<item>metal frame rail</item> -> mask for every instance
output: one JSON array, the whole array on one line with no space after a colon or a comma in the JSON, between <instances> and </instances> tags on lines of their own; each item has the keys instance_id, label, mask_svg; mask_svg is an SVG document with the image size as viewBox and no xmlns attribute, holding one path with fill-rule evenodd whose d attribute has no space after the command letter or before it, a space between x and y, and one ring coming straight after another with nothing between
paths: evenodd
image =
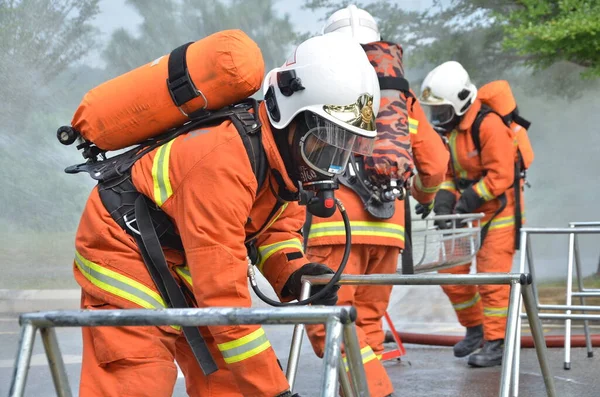
<instances>
[{"instance_id":1,"label":"metal frame rail","mask_svg":"<svg viewBox=\"0 0 600 397\"><path fill-rule=\"evenodd\" d=\"M343 275L339 281L339 285L464 285L510 285L509 307L508 311L505 342L499 393L499 397L509 397L511 384L511 379L516 351L517 325L520 319L520 303L522 299L529 314L528 318L538 358L548 397L557 397L554 382L549 367L547 357L547 349L533 291L531 274L521 273L485 273L472 275L433 274L417 275L402 275L380 274L352 276ZM292 387L294 383L302 340L303 326L298 324L295 329L288 362L287 375ZM326 284L332 276L304 276L302 296L309 296L311 285L319 285Z\"/></svg>"},{"instance_id":2,"label":"metal frame rail","mask_svg":"<svg viewBox=\"0 0 600 397\"><path fill-rule=\"evenodd\" d=\"M320 396L327 397L338 395L338 373L341 356L341 343L344 342L348 356L349 371L352 375L354 391L345 379L339 379L348 396L369 396L355 326L356 310L351 306L316 307L247 308L162 309L158 310L139 309L129 310L106 310L94 311L82 310L27 313L20 316L21 334L9 393L10 397L23 396L30 364L36 331L40 331L57 395L61 397L71 397L71 392L64 363L55 332L54 327L174 325L185 326L238 325L261 324L326 324L326 347L323 365L322 391Z\"/></svg>"},{"instance_id":3,"label":"metal frame rail","mask_svg":"<svg viewBox=\"0 0 600 397\"><path fill-rule=\"evenodd\" d=\"M588 321L600 321L600 314L572 314L572 311L600 311L600 306L586 306L584 297L600 296L600 290L588 289L583 288L581 265L577 235L582 234L600 234L600 227L589 227L593 226L600 226L600 222L571 222L568 228L521 228L520 262L520 272L529 271L533 279L535 279L535 269L532 252L530 234L569 234L568 266L567 266L566 305L544 305L539 303L539 296L533 282L536 311L545 310L564 310L566 314L548 313L538 313L539 318L545 320L554 319L565 320L565 353L564 370L570 369L571 329L571 320L583 320L588 358L593 356L591 339ZM516 351L514 357L512 383L513 397L517 397L518 393L520 358L521 328L521 318L528 318L527 313L521 313L518 319L516 341ZM573 270L574 263L576 268L579 292L572 292ZM572 305L572 297L579 297L581 302L579 306ZM521 310L521 301L519 300L519 310Z\"/></svg>"}]
</instances>

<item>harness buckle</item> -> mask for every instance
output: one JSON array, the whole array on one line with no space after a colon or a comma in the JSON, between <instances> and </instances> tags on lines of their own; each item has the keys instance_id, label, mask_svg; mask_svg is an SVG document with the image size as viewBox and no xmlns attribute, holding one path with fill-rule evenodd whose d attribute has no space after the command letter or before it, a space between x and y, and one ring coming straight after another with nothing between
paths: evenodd
<instances>
[{"instance_id":1,"label":"harness buckle","mask_svg":"<svg viewBox=\"0 0 600 397\"><path fill-rule=\"evenodd\" d=\"M134 233L141 236L141 234L137 228L137 223L135 227L134 228L133 223L136 223L136 218L130 219L128 220L127 218L129 214L125 214L123 217L124 222L128 229L132 231Z\"/></svg>"}]
</instances>

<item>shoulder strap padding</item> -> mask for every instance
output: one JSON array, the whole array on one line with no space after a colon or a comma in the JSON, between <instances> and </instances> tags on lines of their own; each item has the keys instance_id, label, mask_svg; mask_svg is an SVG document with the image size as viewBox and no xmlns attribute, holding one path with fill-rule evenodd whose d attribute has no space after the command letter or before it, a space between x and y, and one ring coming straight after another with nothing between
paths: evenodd
<instances>
[{"instance_id":1,"label":"shoulder strap padding","mask_svg":"<svg viewBox=\"0 0 600 397\"><path fill-rule=\"evenodd\" d=\"M258 184L256 193L258 194L266 179L268 168L268 163L262 142L261 131L261 123L258 117L258 111L253 114L247 111L239 111L234 113L231 119L239 133L245 148Z\"/></svg>"},{"instance_id":2,"label":"shoulder strap padding","mask_svg":"<svg viewBox=\"0 0 600 397\"><path fill-rule=\"evenodd\" d=\"M471 134L473 142L477 151L481 153L480 128L482 123L484 119L488 114L493 113L497 115L502 119L502 116L488 106L482 105L481 109L478 113L471 127Z\"/></svg>"}]
</instances>

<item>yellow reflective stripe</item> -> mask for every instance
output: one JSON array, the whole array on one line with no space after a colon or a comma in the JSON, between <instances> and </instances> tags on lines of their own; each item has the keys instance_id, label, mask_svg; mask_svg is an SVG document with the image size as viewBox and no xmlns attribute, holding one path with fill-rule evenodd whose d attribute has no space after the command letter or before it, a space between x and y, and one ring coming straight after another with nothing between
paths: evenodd
<instances>
[{"instance_id":1,"label":"yellow reflective stripe","mask_svg":"<svg viewBox=\"0 0 600 397\"><path fill-rule=\"evenodd\" d=\"M467 172L463 169L458 160L458 157L456 149L456 139L458 132L455 130L453 130L450 135L449 140L449 144L450 150L452 154L452 159L454 166L454 170L458 175L459 178L467 179Z\"/></svg>"},{"instance_id":2,"label":"yellow reflective stripe","mask_svg":"<svg viewBox=\"0 0 600 397\"><path fill-rule=\"evenodd\" d=\"M188 267L186 266L176 266L175 269L176 273L180 276L191 286L193 286L192 277L191 279L191 274Z\"/></svg>"},{"instance_id":3,"label":"yellow reflective stripe","mask_svg":"<svg viewBox=\"0 0 600 397\"><path fill-rule=\"evenodd\" d=\"M383 355L381 354L376 356L378 360L381 360Z\"/></svg>"},{"instance_id":4,"label":"yellow reflective stripe","mask_svg":"<svg viewBox=\"0 0 600 397\"><path fill-rule=\"evenodd\" d=\"M114 271L108 269L86 259L82 255L76 251L75 255L75 264L84 276L93 284L101 289L148 309L165 308L166 304L159 294L139 282Z\"/></svg>"},{"instance_id":5,"label":"yellow reflective stripe","mask_svg":"<svg viewBox=\"0 0 600 397\"><path fill-rule=\"evenodd\" d=\"M480 294L476 292L475 296L467 301L459 303L453 304L454 309L457 311L464 310L472 307L476 305L481 299Z\"/></svg>"},{"instance_id":6,"label":"yellow reflective stripe","mask_svg":"<svg viewBox=\"0 0 600 397\"><path fill-rule=\"evenodd\" d=\"M356 221L351 221L351 232L353 236L373 236L393 238L404 241L404 227L399 225L382 222ZM334 222L325 222L312 225L309 235L309 238L313 238L329 236L340 236L345 234L344 226L342 221L336 221Z\"/></svg>"},{"instance_id":7,"label":"yellow reflective stripe","mask_svg":"<svg viewBox=\"0 0 600 397\"><path fill-rule=\"evenodd\" d=\"M474 185L474 189L478 196L482 198L483 200L488 201L489 201L495 198L494 197L489 190L484 182L484 180L483 179L478 182L478 183Z\"/></svg>"},{"instance_id":8,"label":"yellow reflective stripe","mask_svg":"<svg viewBox=\"0 0 600 397\"><path fill-rule=\"evenodd\" d=\"M483 312L484 316L493 317L506 317L508 313L508 307L484 307Z\"/></svg>"},{"instance_id":9,"label":"yellow reflective stripe","mask_svg":"<svg viewBox=\"0 0 600 397\"><path fill-rule=\"evenodd\" d=\"M108 269L88 260L76 251L75 254L75 264L85 278L97 287L109 293L129 301L145 309L155 309L166 308L166 304L159 294L139 282L114 271ZM180 326L170 325L173 329L180 330Z\"/></svg>"},{"instance_id":10,"label":"yellow reflective stripe","mask_svg":"<svg viewBox=\"0 0 600 397\"><path fill-rule=\"evenodd\" d=\"M419 174L418 173L415 177L415 184L417 189L422 192L430 194L435 193L439 190L440 186L441 185L432 186L434 187L425 187L422 182L419 176Z\"/></svg>"},{"instance_id":11,"label":"yellow reflective stripe","mask_svg":"<svg viewBox=\"0 0 600 397\"><path fill-rule=\"evenodd\" d=\"M443 190L447 190L452 192L456 192L456 188L454 182L452 181L445 181L440 185L440 189Z\"/></svg>"},{"instance_id":12,"label":"yellow reflective stripe","mask_svg":"<svg viewBox=\"0 0 600 397\"><path fill-rule=\"evenodd\" d=\"M365 364L375 359L381 359L381 355L375 355L375 354L370 346L367 346L361 349L361 353L362 363ZM349 370L349 367L347 363L347 357L344 357L343 360L345 367L346 372L350 371Z\"/></svg>"},{"instance_id":13,"label":"yellow reflective stripe","mask_svg":"<svg viewBox=\"0 0 600 397\"><path fill-rule=\"evenodd\" d=\"M259 271L263 272L262 271L264 264L272 255L281 250L288 248L292 248L302 252L303 250L302 244L299 239L295 238L293 239L287 240L267 245L262 246L258 248L259 256L260 260L258 266Z\"/></svg>"},{"instance_id":14,"label":"yellow reflective stripe","mask_svg":"<svg viewBox=\"0 0 600 397\"><path fill-rule=\"evenodd\" d=\"M238 362L252 357L268 349L271 345L265 334L264 330L262 327L245 336L232 341L216 345L220 350L226 363L228 364Z\"/></svg>"},{"instance_id":15,"label":"yellow reflective stripe","mask_svg":"<svg viewBox=\"0 0 600 397\"><path fill-rule=\"evenodd\" d=\"M419 121L415 119L409 117L408 120L409 133L413 134L417 134L418 130Z\"/></svg>"},{"instance_id":16,"label":"yellow reflective stripe","mask_svg":"<svg viewBox=\"0 0 600 397\"><path fill-rule=\"evenodd\" d=\"M169 176L169 165L170 151L174 140L172 140L166 144L161 146L157 151L153 161L152 173L154 190L154 201L158 206L162 206L163 204L173 193Z\"/></svg>"},{"instance_id":17,"label":"yellow reflective stripe","mask_svg":"<svg viewBox=\"0 0 600 397\"><path fill-rule=\"evenodd\" d=\"M506 217L498 218L492 220L489 230L497 229L506 228L514 226L515 222L514 220L514 216L510 216Z\"/></svg>"}]
</instances>

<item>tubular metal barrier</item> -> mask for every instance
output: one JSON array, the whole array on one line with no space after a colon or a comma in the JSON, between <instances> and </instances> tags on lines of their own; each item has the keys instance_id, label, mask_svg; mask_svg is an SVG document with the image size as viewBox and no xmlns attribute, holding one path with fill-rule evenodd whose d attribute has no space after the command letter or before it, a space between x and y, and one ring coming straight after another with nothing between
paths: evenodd
<instances>
[{"instance_id":1,"label":"tubular metal barrier","mask_svg":"<svg viewBox=\"0 0 600 397\"><path fill-rule=\"evenodd\" d=\"M587 289L583 287L581 264L577 234L600 234L600 227L600 222L571 222L568 228L521 228L520 265L519 271L523 273L527 270L531 275L533 283L532 294L536 310L564 310L565 314L549 313L539 313L537 318L549 320L565 320L565 349L564 370L570 370L571 328L572 320L584 320L584 328L588 357L593 357L591 336L589 328L589 321L600 321L600 314L572 314L572 311L588 311L595 312L600 311L600 306L587 306L584 297L600 296L600 289ZM569 240L566 289L566 305L545 305L539 303L539 295L535 286L535 268L533 259L531 239L531 234L569 234ZM528 318L530 313L529 308L526 313L520 313L517 324L517 330L515 343L516 347L514 357L512 383L513 397L518 397L521 331L521 318ZM573 292L573 272L574 264L577 278L579 292ZM581 305L572 305L572 297L579 297ZM518 307L521 312L521 302L519 298Z\"/></svg>"},{"instance_id":2,"label":"tubular metal barrier","mask_svg":"<svg viewBox=\"0 0 600 397\"><path fill-rule=\"evenodd\" d=\"M356 350L358 343L355 326L356 310L349 306L336 306L332 307L312 306L310 307L249 308L166 309L154 310L147 309L90 311L86 310L56 311L29 313L20 315L21 335L9 393L10 397L23 396L33 349L36 331L40 331L57 395L61 397L70 397L71 393L66 370L58 344L54 327L175 325L184 326L237 325L262 324L326 324L326 348L323 362L322 397L336 396L338 392L338 369L341 358L341 343L344 342L348 355L349 372L356 388L354 391L348 380L339 379L348 396L369 396L360 351Z\"/></svg>"},{"instance_id":3,"label":"tubular metal barrier","mask_svg":"<svg viewBox=\"0 0 600 397\"><path fill-rule=\"evenodd\" d=\"M551 375L548 363L546 345L533 291L531 275L524 273L486 273L467 275L439 274L407 275L381 274L363 275L343 275L337 284L344 285L510 285L511 289L508 310L505 342L499 393L499 397L509 397L512 377L514 373L515 359L517 355L516 346L516 340L520 333L516 326L519 321L520 301L523 300L526 309L538 360L544 381L548 397L557 397L553 379ZM303 330L296 326L296 331L300 334L299 338L292 341L288 363L288 372L297 370L300 349L296 345L301 338ZM303 294L309 294L311 285L322 285L327 283L333 276L303 276ZM293 380L296 374L287 378Z\"/></svg>"},{"instance_id":4,"label":"tubular metal barrier","mask_svg":"<svg viewBox=\"0 0 600 397\"><path fill-rule=\"evenodd\" d=\"M412 246L414 261L414 273L430 272L471 262L480 248L481 236L481 220L485 214L482 213L470 214L435 215L424 219L419 218L412 218ZM440 230L435 224L436 221L449 221L451 226L447 229ZM462 223L463 227L459 227Z\"/></svg>"}]
</instances>

